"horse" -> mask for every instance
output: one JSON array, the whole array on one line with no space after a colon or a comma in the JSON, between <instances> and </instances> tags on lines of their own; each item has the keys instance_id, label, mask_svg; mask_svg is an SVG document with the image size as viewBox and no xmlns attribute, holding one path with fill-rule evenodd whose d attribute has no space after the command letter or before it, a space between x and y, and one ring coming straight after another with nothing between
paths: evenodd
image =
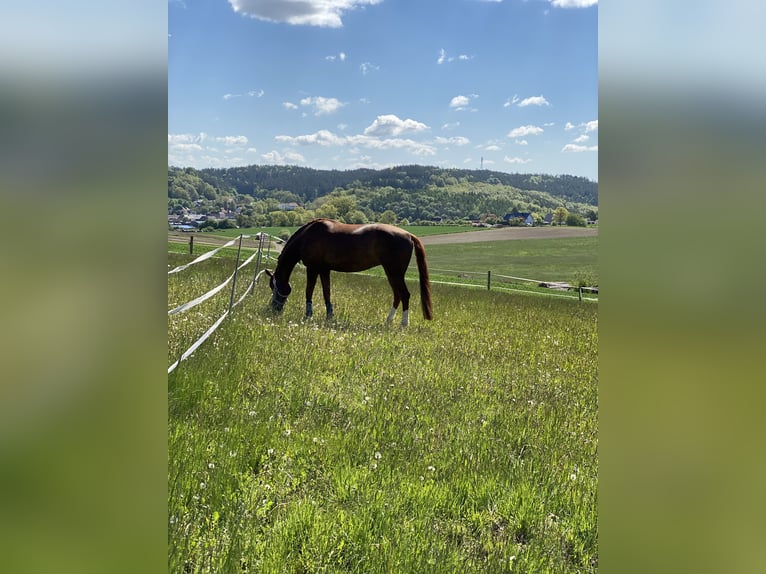
<instances>
[{"instance_id":1,"label":"horse","mask_svg":"<svg viewBox=\"0 0 766 574\"><path fill-rule=\"evenodd\" d=\"M425 250L420 239L414 235L395 226L381 223L361 224L346 224L330 219L321 218L310 221L301 227L289 238L279 256L274 271L266 270L272 295L271 304L274 312L281 312L292 290L289 281L291 273L300 260L305 265L307 274L306 293L306 317L313 317L312 297L318 276L321 280L327 319L333 317L333 306L331 302L330 271L357 272L381 265L393 292L393 302L386 321L391 323L401 300L403 307L401 325L406 327L409 322L409 306L410 294L405 282L405 275L414 249L418 268L422 311L426 320L433 319L430 285Z\"/></svg>"}]
</instances>

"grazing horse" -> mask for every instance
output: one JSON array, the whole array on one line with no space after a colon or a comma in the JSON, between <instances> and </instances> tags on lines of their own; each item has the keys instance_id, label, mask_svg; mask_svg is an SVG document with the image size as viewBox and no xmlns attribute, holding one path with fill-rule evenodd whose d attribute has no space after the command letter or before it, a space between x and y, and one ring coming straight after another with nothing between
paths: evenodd
<instances>
[{"instance_id":1,"label":"grazing horse","mask_svg":"<svg viewBox=\"0 0 766 574\"><path fill-rule=\"evenodd\" d=\"M266 270L272 292L272 309L280 313L291 291L289 278L297 262L302 261L307 271L306 298L306 317L313 316L312 297L317 278L321 278L323 294L328 318L333 316L330 286L330 271L355 272L366 270L379 265L383 267L393 292L393 304L386 321L391 323L401 300L403 307L401 326L406 326L408 321L410 293L404 279L414 248L418 265L422 311L427 320L432 320L432 308L429 278L424 247L418 238L406 231L391 225L378 223L368 224L347 224L328 219L315 219L299 228L285 244L273 272Z\"/></svg>"}]
</instances>

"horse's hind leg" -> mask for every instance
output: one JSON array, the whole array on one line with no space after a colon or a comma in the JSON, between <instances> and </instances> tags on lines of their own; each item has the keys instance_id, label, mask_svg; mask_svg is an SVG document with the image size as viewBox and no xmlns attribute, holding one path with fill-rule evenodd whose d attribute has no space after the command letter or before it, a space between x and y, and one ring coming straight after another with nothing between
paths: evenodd
<instances>
[{"instance_id":1,"label":"horse's hind leg","mask_svg":"<svg viewBox=\"0 0 766 574\"><path fill-rule=\"evenodd\" d=\"M326 306L327 318L331 318L333 315L333 307L331 301L331 295L330 272L329 270L323 270L320 274L322 285L324 301Z\"/></svg>"},{"instance_id":2,"label":"horse's hind leg","mask_svg":"<svg viewBox=\"0 0 766 574\"><path fill-rule=\"evenodd\" d=\"M391 322L394 317L400 301L402 302L402 317L401 326L408 326L408 318L410 294L404 280L404 275L400 276L387 271L386 274L394 296L392 307L387 318L387 322Z\"/></svg>"}]
</instances>

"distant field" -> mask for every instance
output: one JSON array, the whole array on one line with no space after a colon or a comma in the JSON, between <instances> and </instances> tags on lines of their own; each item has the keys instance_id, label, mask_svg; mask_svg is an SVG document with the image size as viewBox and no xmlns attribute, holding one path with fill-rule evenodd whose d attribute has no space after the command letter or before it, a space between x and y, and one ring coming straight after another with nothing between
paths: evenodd
<instances>
[{"instance_id":1,"label":"distant field","mask_svg":"<svg viewBox=\"0 0 766 574\"><path fill-rule=\"evenodd\" d=\"M438 225L436 226L402 226L402 228L419 237L423 237L432 235L467 232L468 231L477 231L477 228L469 226ZM272 235L278 236L285 231L292 233L299 227L273 227L218 230L209 234L227 237L237 237L240 233L244 234L253 235L262 231Z\"/></svg>"}]
</instances>

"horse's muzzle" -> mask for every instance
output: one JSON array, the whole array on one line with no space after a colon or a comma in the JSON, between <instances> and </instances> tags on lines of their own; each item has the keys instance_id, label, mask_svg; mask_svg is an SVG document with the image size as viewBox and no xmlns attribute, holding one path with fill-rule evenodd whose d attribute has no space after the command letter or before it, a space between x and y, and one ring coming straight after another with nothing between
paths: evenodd
<instances>
[{"instance_id":1,"label":"horse's muzzle","mask_svg":"<svg viewBox=\"0 0 766 574\"><path fill-rule=\"evenodd\" d=\"M287 299L286 297L282 297L275 293L274 293L272 297L271 306L273 311L278 313L282 311Z\"/></svg>"}]
</instances>

